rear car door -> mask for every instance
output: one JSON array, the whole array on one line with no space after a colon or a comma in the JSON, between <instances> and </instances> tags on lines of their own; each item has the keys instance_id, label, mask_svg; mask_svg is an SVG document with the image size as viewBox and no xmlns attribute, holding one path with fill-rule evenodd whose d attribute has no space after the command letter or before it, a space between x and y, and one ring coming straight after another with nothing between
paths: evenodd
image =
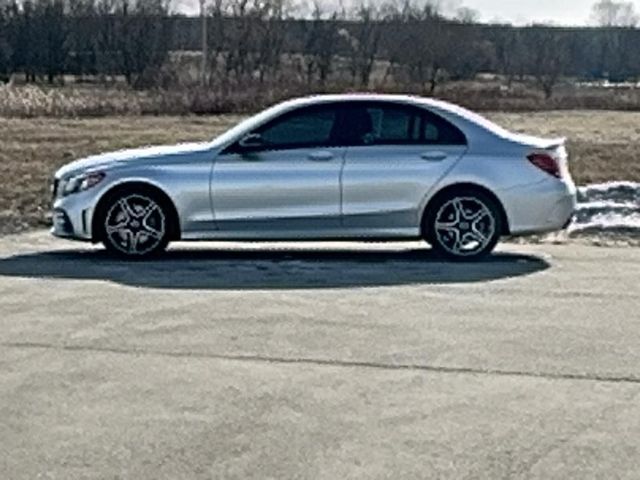
<instances>
[{"instance_id":1,"label":"rear car door","mask_svg":"<svg viewBox=\"0 0 640 480\"><path fill-rule=\"evenodd\" d=\"M217 228L223 230L245 231L250 230L258 231L262 234L313 229L334 228L340 225L340 174L343 164L345 148L334 146L331 139L340 108L329 104L301 108L285 114L256 129L254 133L260 135L262 146L242 149L239 144L233 145L218 157L213 168L211 190L212 205Z\"/></svg>"},{"instance_id":2,"label":"rear car door","mask_svg":"<svg viewBox=\"0 0 640 480\"><path fill-rule=\"evenodd\" d=\"M376 229L413 229L420 224L422 213L420 209L426 195L446 174L467 151L467 142L463 133L449 122L432 112L416 106L389 102L355 102L348 109L352 135L348 142L342 178L343 210L343 223L345 227Z\"/></svg>"}]
</instances>

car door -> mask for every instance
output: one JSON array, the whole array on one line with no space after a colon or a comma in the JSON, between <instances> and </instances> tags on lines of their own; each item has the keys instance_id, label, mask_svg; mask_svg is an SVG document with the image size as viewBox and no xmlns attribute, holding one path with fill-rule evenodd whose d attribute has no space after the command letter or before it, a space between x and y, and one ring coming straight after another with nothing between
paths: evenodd
<instances>
[{"instance_id":1,"label":"car door","mask_svg":"<svg viewBox=\"0 0 640 480\"><path fill-rule=\"evenodd\" d=\"M256 129L253 133L259 135L260 146L242 147L240 141L226 149L215 161L211 178L211 198L216 225L219 230L243 232L253 232L258 236L285 236L302 234L303 232L334 228L340 225L340 174L343 164L345 147L335 147L331 140L332 134L339 110L337 106L323 105L300 108L285 114Z\"/></svg>"},{"instance_id":2,"label":"car door","mask_svg":"<svg viewBox=\"0 0 640 480\"><path fill-rule=\"evenodd\" d=\"M394 229L404 234L414 230L420 225L421 207L427 193L450 170L467 150L466 138L460 130L438 115L419 107L388 102L358 103L349 108L350 123L357 135L351 138L347 149L342 177L343 201L343 223L345 227L360 228L383 231Z\"/></svg>"}]
</instances>

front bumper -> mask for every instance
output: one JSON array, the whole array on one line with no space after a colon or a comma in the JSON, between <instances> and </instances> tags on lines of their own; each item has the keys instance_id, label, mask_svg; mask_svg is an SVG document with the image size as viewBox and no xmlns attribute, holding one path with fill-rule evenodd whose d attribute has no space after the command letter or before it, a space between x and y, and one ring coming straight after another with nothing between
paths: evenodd
<instances>
[{"instance_id":1,"label":"front bumper","mask_svg":"<svg viewBox=\"0 0 640 480\"><path fill-rule=\"evenodd\" d=\"M74 227L67 214L63 209L55 209L54 207L52 214L52 219L53 225L51 229L51 233L57 237L66 238L74 238Z\"/></svg>"},{"instance_id":2,"label":"front bumper","mask_svg":"<svg viewBox=\"0 0 640 480\"><path fill-rule=\"evenodd\" d=\"M92 226L95 197L87 192L80 193L58 198L54 201L52 214L53 224L51 231L52 235L62 238L90 241L92 240Z\"/></svg>"}]
</instances>

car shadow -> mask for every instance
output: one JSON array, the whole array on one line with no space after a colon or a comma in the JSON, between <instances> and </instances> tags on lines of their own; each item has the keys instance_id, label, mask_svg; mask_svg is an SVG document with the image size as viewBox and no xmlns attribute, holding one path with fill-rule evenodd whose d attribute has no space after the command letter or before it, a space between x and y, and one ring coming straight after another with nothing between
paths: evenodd
<instances>
[{"instance_id":1,"label":"car shadow","mask_svg":"<svg viewBox=\"0 0 640 480\"><path fill-rule=\"evenodd\" d=\"M0 259L0 276L54 279L92 280L105 280L129 286L165 289L295 289L391 286L398 285L462 283L481 282L532 274L549 268L548 262L537 256L506 253L497 253L478 263L454 263L442 261L427 248L414 250L312 249L281 250L277 249L198 249L170 250L161 259L142 261L128 261L112 258L104 250L63 250L17 255Z\"/></svg>"}]
</instances>

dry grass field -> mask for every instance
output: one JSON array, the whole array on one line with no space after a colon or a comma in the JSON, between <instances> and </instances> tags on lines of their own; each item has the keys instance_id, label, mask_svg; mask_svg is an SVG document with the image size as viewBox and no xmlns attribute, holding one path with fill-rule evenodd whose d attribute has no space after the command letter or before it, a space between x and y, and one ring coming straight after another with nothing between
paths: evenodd
<instances>
[{"instance_id":1,"label":"dry grass field","mask_svg":"<svg viewBox=\"0 0 640 480\"><path fill-rule=\"evenodd\" d=\"M571 168L575 181L581 185L591 183L618 180L640 181L640 112L600 111L585 111L563 111L516 113L494 113L487 115L493 120L511 130L546 137L567 137Z\"/></svg>"},{"instance_id":2,"label":"dry grass field","mask_svg":"<svg viewBox=\"0 0 640 480\"><path fill-rule=\"evenodd\" d=\"M8 233L45 225L49 206L49 181L56 168L69 161L90 154L136 146L205 140L211 138L241 117L231 115L202 117L135 116L76 119L36 118L30 119L0 118L0 233ZM505 127L535 135L568 137L573 175L580 184L613 180L629 180L640 181L640 113L599 111L561 111L530 113L497 113L488 115Z\"/></svg>"},{"instance_id":3,"label":"dry grass field","mask_svg":"<svg viewBox=\"0 0 640 480\"><path fill-rule=\"evenodd\" d=\"M17 119L0 118L0 222L0 234L24 230L32 227L45 225L50 202L49 186L52 175L58 167L77 158L96 153L140 146L204 140L211 138L222 131L240 118L232 116L198 117L141 117L128 116L91 119L55 119L51 118Z\"/></svg>"}]
</instances>

